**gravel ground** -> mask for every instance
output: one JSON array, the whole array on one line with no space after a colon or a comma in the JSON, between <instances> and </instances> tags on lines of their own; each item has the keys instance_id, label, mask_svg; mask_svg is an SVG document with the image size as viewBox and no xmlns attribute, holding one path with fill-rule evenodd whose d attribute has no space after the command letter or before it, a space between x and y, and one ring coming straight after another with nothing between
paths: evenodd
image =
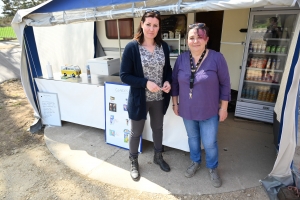
<instances>
[{"instance_id":1,"label":"gravel ground","mask_svg":"<svg viewBox=\"0 0 300 200\"><path fill-rule=\"evenodd\" d=\"M99 199L103 200L110 199L152 199L173 200L177 199L196 200L217 200L222 199L227 200L265 200L269 199L261 186L233 192L208 195L179 195L173 194L165 195L138 191L121 188L99 182L85 177L78 173L73 171L61 163L50 153L45 144L43 136L43 130L35 134L28 133L28 129L33 120L33 111L29 105L23 90L20 80L3 81L0 85L0 145L0 199L16 200L33 199Z\"/></svg>"}]
</instances>

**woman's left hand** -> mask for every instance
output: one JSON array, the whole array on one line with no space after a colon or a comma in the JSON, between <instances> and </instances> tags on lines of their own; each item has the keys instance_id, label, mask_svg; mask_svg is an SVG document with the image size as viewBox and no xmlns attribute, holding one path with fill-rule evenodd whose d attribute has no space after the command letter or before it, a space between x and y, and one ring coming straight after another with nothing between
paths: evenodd
<instances>
[{"instance_id":1,"label":"woman's left hand","mask_svg":"<svg viewBox=\"0 0 300 200\"><path fill-rule=\"evenodd\" d=\"M227 119L228 114L227 109L219 109L219 121L221 122L225 121L226 117Z\"/></svg>"},{"instance_id":2,"label":"woman's left hand","mask_svg":"<svg viewBox=\"0 0 300 200\"><path fill-rule=\"evenodd\" d=\"M168 93L170 92L171 88L171 86L169 82L167 81L165 81L162 88L161 89L163 92Z\"/></svg>"}]
</instances>

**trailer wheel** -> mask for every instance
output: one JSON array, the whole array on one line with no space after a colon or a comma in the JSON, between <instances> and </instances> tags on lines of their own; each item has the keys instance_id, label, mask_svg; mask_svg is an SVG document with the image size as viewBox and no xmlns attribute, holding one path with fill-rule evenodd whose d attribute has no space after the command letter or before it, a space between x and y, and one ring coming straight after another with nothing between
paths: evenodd
<instances>
[{"instance_id":1,"label":"trailer wheel","mask_svg":"<svg viewBox=\"0 0 300 200\"><path fill-rule=\"evenodd\" d=\"M73 72L72 76L74 79L76 77L74 73Z\"/></svg>"},{"instance_id":2,"label":"trailer wheel","mask_svg":"<svg viewBox=\"0 0 300 200\"><path fill-rule=\"evenodd\" d=\"M67 76L66 72L65 74L64 72L64 76Z\"/></svg>"}]
</instances>

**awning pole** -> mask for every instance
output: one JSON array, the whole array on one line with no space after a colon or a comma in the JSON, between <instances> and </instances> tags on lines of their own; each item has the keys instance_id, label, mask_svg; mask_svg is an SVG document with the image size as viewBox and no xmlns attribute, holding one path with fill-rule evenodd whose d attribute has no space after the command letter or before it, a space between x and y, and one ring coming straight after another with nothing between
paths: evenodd
<instances>
[{"instance_id":1,"label":"awning pole","mask_svg":"<svg viewBox=\"0 0 300 200\"><path fill-rule=\"evenodd\" d=\"M119 25L119 21L117 18L117 31L118 35L119 47L120 61L122 61L121 52L121 45L120 38Z\"/></svg>"}]
</instances>

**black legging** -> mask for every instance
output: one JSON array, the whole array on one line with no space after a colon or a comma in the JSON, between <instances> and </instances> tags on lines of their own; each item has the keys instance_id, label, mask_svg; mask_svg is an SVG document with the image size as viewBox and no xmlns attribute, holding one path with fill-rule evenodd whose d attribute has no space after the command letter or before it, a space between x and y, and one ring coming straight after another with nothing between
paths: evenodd
<instances>
[{"instance_id":1,"label":"black legging","mask_svg":"<svg viewBox=\"0 0 300 200\"><path fill-rule=\"evenodd\" d=\"M163 110L163 100L159 101L156 101L146 102L146 111L149 112L150 118L150 123L152 131L152 136L154 144L154 148L156 152L162 152L162 148L163 128L163 117L164 119ZM136 120L131 120L131 133L129 139L129 150L130 156L137 157L138 155L138 149L140 142L140 137L142 134L144 128L145 120L143 119L144 120L134 121Z\"/></svg>"}]
</instances>

